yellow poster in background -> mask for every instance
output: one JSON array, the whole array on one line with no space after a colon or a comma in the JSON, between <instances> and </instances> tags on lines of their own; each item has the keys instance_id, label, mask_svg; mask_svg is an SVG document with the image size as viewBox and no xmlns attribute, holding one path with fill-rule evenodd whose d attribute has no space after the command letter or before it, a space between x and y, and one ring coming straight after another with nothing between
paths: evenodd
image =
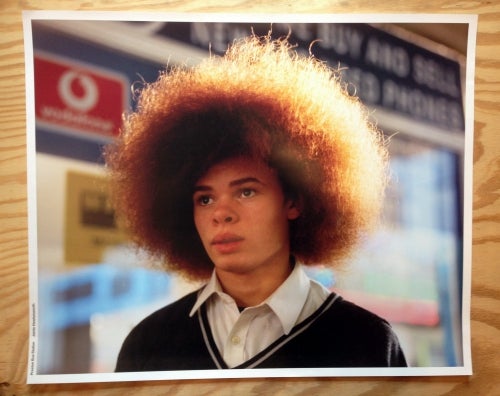
<instances>
[{"instance_id":1,"label":"yellow poster in background","mask_svg":"<svg viewBox=\"0 0 500 396\"><path fill-rule=\"evenodd\" d=\"M123 230L118 227L115 216L115 212L110 201L110 194L106 177L93 174L69 171L67 175L65 228L65 261L70 264L95 263L101 262L106 251L126 241L126 236Z\"/></svg>"}]
</instances>

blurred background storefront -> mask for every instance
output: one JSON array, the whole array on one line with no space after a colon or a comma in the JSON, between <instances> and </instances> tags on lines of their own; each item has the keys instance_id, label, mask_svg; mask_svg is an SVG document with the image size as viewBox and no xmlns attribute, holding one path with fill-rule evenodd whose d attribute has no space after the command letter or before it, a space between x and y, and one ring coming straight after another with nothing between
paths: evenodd
<instances>
[{"instance_id":1,"label":"blurred background storefront","mask_svg":"<svg viewBox=\"0 0 500 396\"><path fill-rule=\"evenodd\" d=\"M251 33L267 34L271 25L259 23L127 22L123 21L41 21L32 24L35 80L37 196L39 343L38 358L40 374L112 372L119 347L132 326L147 314L197 287L161 270L160 265L128 245L125 233L118 227L110 204L101 149L118 134L122 113L134 108L134 95L143 84L154 80L166 66L195 64L210 53L222 54L232 40ZM379 231L364 242L350 263L338 272L321 265L310 269L310 274L326 286L389 320L396 330L412 366L456 366L462 364L461 333L462 257L462 202L464 133L463 76L467 35L467 24L386 24L274 23L272 27L274 37L289 35L300 51L309 52L340 70L350 92L359 96L372 112L374 120L389 138L392 178Z\"/></svg>"}]
</instances>

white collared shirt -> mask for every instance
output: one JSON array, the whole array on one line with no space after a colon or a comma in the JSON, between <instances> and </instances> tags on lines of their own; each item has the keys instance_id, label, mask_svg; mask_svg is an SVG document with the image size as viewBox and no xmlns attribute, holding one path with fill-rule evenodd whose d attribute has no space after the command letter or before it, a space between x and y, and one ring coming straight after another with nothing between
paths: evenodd
<instances>
[{"instance_id":1,"label":"white collared shirt","mask_svg":"<svg viewBox=\"0 0 500 396\"><path fill-rule=\"evenodd\" d=\"M259 305L246 308L240 313L234 299L223 291L214 271L210 280L200 293L190 313L192 317L203 303L207 303L207 315L214 339L220 353L228 367L236 367L254 356L280 337L289 333L293 327L305 319L317 310L326 299L330 293L325 287L311 279L306 275L300 264L296 264L292 272L274 293Z\"/></svg>"}]
</instances>

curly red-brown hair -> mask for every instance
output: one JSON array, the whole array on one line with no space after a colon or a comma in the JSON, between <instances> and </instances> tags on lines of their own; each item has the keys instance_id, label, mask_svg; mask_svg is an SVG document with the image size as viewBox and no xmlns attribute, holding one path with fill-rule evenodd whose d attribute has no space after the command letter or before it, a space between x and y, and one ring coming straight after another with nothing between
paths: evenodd
<instances>
[{"instance_id":1,"label":"curly red-brown hair","mask_svg":"<svg viewBox=\"0 0 500 396\"><path fill-rule=\"evenodd\" d=\"M386 151L381 134L370 123L366 111L358 99L348 95L335 72L314 58L299 56L286 41L252 36L235 42L223 57L211 56L193 68L178 68L161 74L157 81L144 87L139 98L137 110L125 118L120 138L106 150L106 160L111 172L115 203L137 243L151 253L161 258L167 267L194 278L206 278L214 268L202 245L194 225L192 195L195 183L213 164L231 157L250 156L276 169L286 195L301 202L301 216L291 223L290 238L291 253L304 264L335 263L344 258L367 229L373 225L381 207L386 178Z\"/></svg>"}]
</instances>

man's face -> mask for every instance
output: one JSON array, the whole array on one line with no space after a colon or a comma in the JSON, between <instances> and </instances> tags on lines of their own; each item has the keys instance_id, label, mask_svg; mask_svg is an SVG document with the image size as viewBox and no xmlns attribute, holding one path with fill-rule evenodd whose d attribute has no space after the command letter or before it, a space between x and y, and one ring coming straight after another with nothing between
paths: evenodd
<instances>
[{"instance_id":1,"label":"man's face","mask_svg":"<svg viewBox=\"0 0 500 396\"><path fill-rule=\"evenodd\" d=\"M197 181L193 196L195 225L205 249L215 266L217 273L226 272L242 274L268 274L276 266L289 265L289 221L298 217L300 213L293 203L285 199L282 189L275 171L263 164L246 157L238 157L223 161L213 166Z\"/></svg>"}]
</instances>

